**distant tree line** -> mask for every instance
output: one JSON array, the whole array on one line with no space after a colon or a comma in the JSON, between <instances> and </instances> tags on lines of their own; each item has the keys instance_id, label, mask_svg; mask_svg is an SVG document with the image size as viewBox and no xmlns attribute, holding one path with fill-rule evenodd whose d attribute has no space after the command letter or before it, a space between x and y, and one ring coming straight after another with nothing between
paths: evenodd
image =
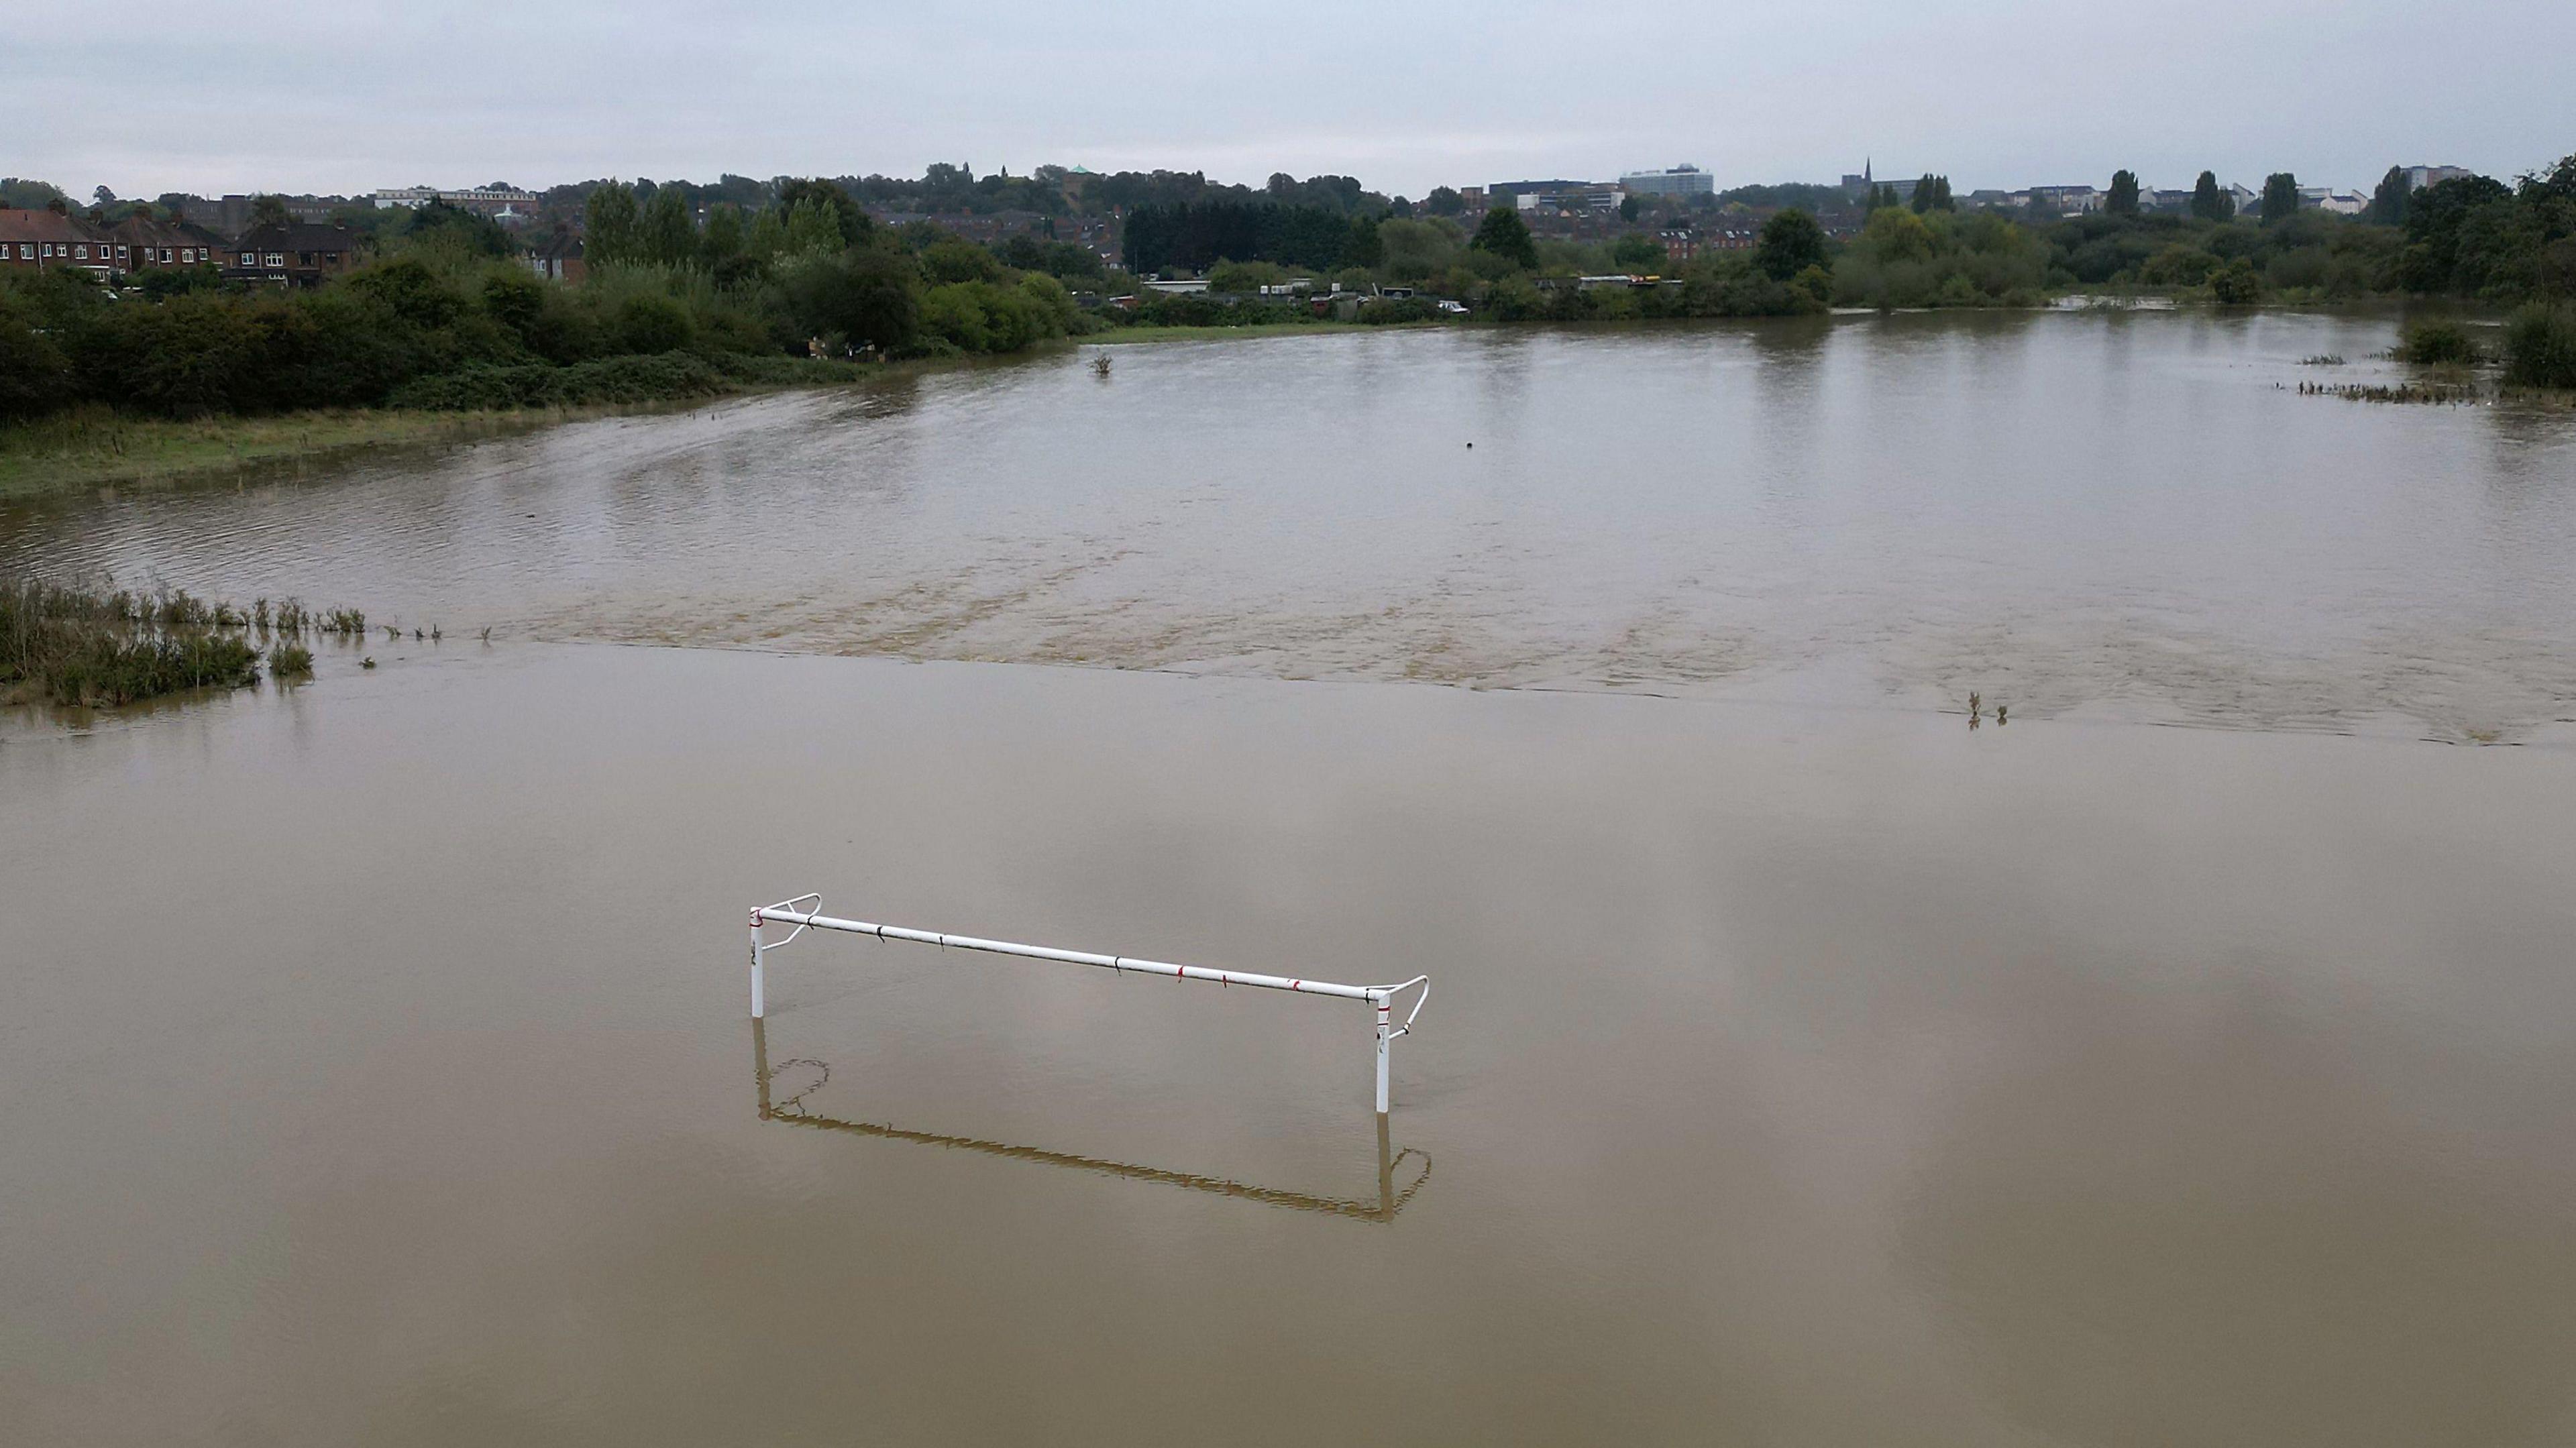
<instances>
[{"instance_id":1,"label":"distant tree line","mask_svg":"<svg viewBox=\"0 0 2576 1448\"><path fill-rule=\"evenodd\" d=\"M1194 172L975 178L963 167L935 168L907 195L937 202L1055 184L1131 198L1123 269L1039 229L978 246L927 222L884 223L850 187L823 178L725 179L713 188L601 181L581 193L590 279L576 288L540 281L518 259L521 242L483 215L439 204L367 214L371 262L312 292L242 291L208 268L154 270L117 298L85 273L61 270L0 275L0 418L99 404L177 416L395 404L456 407L680 397L792 377L811 355L893 357L1012 352L1119 319L1192 325L1312 321L1317 309L1262 292L1300 275L1345 297L1389 288L1419 293L1358 308L1367 321L1443 316L1430 298L1452 298L1499 320L1787 314L1845 307L2018 306L2078 288L2154 288L2229 304L2411 292L2515 305L2515 376L2547 379L2576 331L2576 155L2511 183L2470 176L2415 190L2392 168L2358 218L2303 205L2293 174L2271 174L2251 217L2204 171L2181 211L2153 208L2133 171L2114 173L2099 212L2066 218L1960 207L1943 175L1873 189L1862 208L1838 188L1739 188L1718 210L1772 203L1750 248L1680 247L1709 197L1598 241L1536 235L1512 206L1471 215L1461 195L1433 193L1415 215L1344 177L1273 178L1266 188L1213 188ZM1206 274L1215 295L1161 298L1141 280L1168 267ZM45 182L0 180L0 198L71 206ZM1134 301L1126 311L1077 305L1075 290ZM1798 199L1833 200L1836 236ZM120 201L101 189L91 210L155 204Z\"/></svg>"},{"instance_id":2,"label":"distant tree line","mask_svg":"<svg viewBox=\"0 0 2576 1448\"><path fill-rule=\"evenodd\" d=\"M1149 275L1175 267L1201 272L1220 259L1269 262L1320 269L1372 265L1377 219L1304 203L1214 199L1142 206L1124 220L1124 258L1129 271Z\"/></svg>"},{"instance_id":3,"label":"distant tree line","mask_svg":"<svg viewBox=\"0 0 2576 1448\"><path fill-rule=\"evenodd\" d=\"M794 181L754 213L719 205L701 223L675 189L602 184L590 194L590 277L577 288L541 281L489 219L433 204L411 213L366 266L309 291L252 290L219 282L212 267L147 274L153 285L121 300L86 272L67 268L0 275L0 417L24 418L86 404L178 417L389 405L440 408L579 404L696 396L799 377L817 352L829 358L1012 352L1092 325L1060 280L930 228L899 234L880 227L830 182ZM1040 248L1040 266L1065 259Z\"/></svg>"}]
</instances>

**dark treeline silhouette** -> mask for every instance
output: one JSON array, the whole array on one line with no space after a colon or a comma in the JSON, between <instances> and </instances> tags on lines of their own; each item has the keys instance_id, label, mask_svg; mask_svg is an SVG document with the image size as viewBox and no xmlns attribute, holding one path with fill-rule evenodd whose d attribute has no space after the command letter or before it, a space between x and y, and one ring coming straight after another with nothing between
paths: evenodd
<instances>
[{"instance_id":1,"label":"dark treeline silhouette","mask_svg":"<svg viewBox=\"0 0 2576 1448\"><path fill-rule=\"evenodd\" d=\"M1220 260L1261 261L1321 269L1366 264L1375 219L1318 206L1245 200L1217 199L1142 206L1126 217L1124 232L1125 263L1131 271L1149 275L1171 266L1202 271Z\"/></svg>"}]
</instances>

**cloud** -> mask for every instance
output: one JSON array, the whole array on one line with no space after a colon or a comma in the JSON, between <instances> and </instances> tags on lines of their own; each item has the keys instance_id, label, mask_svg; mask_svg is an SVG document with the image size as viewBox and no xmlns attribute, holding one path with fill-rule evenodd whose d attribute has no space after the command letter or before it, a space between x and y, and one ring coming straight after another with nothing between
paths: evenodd
<instances>
[{"instance_id":1,"label":"cloud","mask_svg":"<svg viewBox=\"0 0 2576 1448\"><path fill-rule=\"evenodd\" d=\"M2239 178L2285 168L2333 184L2365 185L2394 161L2454 161L2508 174L2576 148L2560 59L2576 50L2576 8L2551 0L2467 0L2438 17L2444 37L2513 36L2511 46L2426 41L2427 12L2388 0L2176 3L2142 26L2133 11L2018 0L1825 0L1809 5L1471 6L1447 0L1280 10L1233 4L1100 10L995 0L970 11L784 0L712 5L437 0L405 5L283 0L242 11L154 1L106 32L87 13L47 6L15 18L0 64L0 121L13 169L84 191L364 190L419 181L544 183L613 174L916 172L935 158L1020 170L1043 162L1192 169L1255 183L1273 171L1348 173L1389 192L1541 174L1594 175L1689 160L1731 182L1832 177L1873 156L1890 175L1939 169L1964 186L2101 178L2120 165L2169 185L2207 165Z\"/></svg>"}]
</instances>

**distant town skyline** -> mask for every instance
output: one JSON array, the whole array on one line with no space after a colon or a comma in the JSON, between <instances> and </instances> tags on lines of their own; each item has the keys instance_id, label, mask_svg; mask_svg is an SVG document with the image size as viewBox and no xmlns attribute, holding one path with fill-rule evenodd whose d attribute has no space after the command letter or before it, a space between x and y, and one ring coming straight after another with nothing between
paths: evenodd
<instances>
[{"instance_id":1,"label":"distant town skyline","mask_svg":"<svg viewBox=\"0 0 2576 1448\"><path fill-rule=\"evenodd\" d=\"M1602 178L1689 161L1718 185L1834 180L1870 159L1882 178L1945 173L1959 190L2105 180L2123 166L2155 186L2184 186L2204 168L2249 185L2278 169L2330 187L2367 187L2391 164L2455 164L2506 177L2576 149L2576 116L2562 64L2576 49L2576 6L2532 0L2468 0L2433 16L2389 0L2231 4L2186 0L2143 31L2129 12L2042 9L2023 0L1970 0L1933 15L1880 0L1836 0L1791 11L1650 6L1605 29L1597 12L1551 1L1505 14L1446 2L1322 9L1290 23L1248 6L1217 5L1180 28L1008 3L965 14L856 14L812 0L764 0L721 14L660 0L616 7L433 0L395 10L283 0L251 11L175 10L111 31L58 6L16 18L0 66L0 172L129 195L266 190L360 195L393 185L555 184L598 177L918 173L934 160L1022 172L1041 164L1192 171L1256 185L1273 172L1348 174L1389 195L1523 177ZM1569 68L1569 44L1599 45L1598 64Z\"/></svg>"}]
</instances>

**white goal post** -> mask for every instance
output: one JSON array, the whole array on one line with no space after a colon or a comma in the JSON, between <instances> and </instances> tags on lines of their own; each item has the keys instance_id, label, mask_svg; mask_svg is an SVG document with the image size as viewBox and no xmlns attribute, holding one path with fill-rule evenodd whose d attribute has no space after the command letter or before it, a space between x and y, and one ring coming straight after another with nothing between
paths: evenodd
<instances>
[{"instance_id":1,"label":"white goal post","mask_svg":"<svg viewBox=\"0 0 2576 1448\"><path fill-rule=\"evenodd\" d=\"M821 895L809 894L750 910L750 1013L753 1020L765 1019L764 960L766 953L791 943L809 929L831 930L973 951L1217 984L1364 1001L1372 1007L1375 1018L1375 1103L1381 1116L1389 1110L1389 1061L1391 1041L1408 1033L1428 996L1428 974L1397 983L1361 986L1233 971L964 936L820 915ZM1417 987L1421 989L1401 1026L1393 1023L1391 1009L1395 996ZM794 926L784 938L764 942L761 928L770 924Z\"/></svg>"}]
</instances>

